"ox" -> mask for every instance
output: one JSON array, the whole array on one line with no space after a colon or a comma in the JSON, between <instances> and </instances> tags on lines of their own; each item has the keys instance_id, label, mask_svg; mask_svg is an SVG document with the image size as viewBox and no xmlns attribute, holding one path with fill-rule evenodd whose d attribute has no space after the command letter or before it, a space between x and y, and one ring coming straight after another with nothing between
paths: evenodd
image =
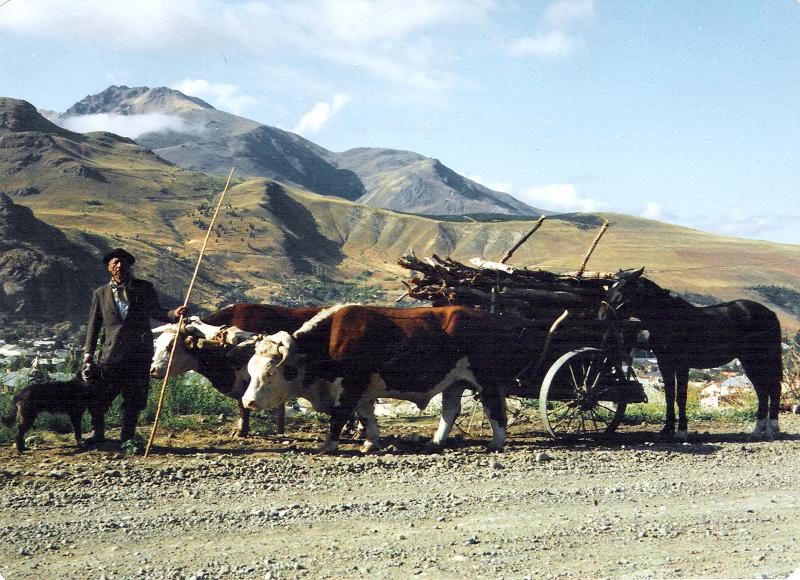
<instances>
[{"instance_id":1,"label":"ox","mask_svg":"<svg viewBox=\"0 0 800 580\"><path fill-rule=\"evenodd\" d=\"M506 417L504 392L500 385L529 360L531 351L520 338L519 327L504 323L497 315L459 306L403 309L346 305L331 308L321 312L293 334L282 332L259 338L247 368L251 382L241 401L248 409L258 410L277 405L292 397L310 398L329 393L328 400L318 400L319 406L331 415L329 435L320 450L328 453L337 449L341 430L355 408L362 414L369 413L375 398L386 397L410 400L423 408L437 393L442 393L442 417L432 443L443 446L460 411L461 394L465 386L479 393L493 432L490 450L501 450L505 439ZM379 444L379 436L376 422L368 426L364 451Z\"/></svg>"},{"instance_id":2,"label":"ox","mask_svg":"<svg viewBox=\"0 0 800 580\"><path fill-rule=\"evenodd\" d=\"M294 331L319 312L322 308L292 308L262 304L235 304L207 316L202 320L193 317L185 327L186 339L177 343L170 374L174 376L192 370L205 376L219 392L238 401L239 417L235 432L241 438L249 435L249 411L241 404L241 396L248 382L246 364L253 352L253 342L245 340L254 333L273 333L283 330ZM154 333L161 333L156 340L155 351L150 373L153 378L163 378L177 332L177 324L168 324L155 329Z\"/></svg>"}]
</instances>

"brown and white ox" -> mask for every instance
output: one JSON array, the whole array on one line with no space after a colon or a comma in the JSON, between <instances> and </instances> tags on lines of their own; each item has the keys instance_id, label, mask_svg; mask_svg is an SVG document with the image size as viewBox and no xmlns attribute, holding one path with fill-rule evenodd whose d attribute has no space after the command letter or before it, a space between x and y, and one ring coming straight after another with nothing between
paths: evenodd
<instances>
[{"instance_id":1,"label":"brown and white ox","mask_svg":"<svg viewBox=\"0 0 800 580\"><path fill-rule=\"evenodd\" d=\"M184 327L181 341L176 345L170 375L175 376L192 370L206 377L219 392L238 401L239 417L235 430L236 436L248 437L250 411L242 405L241 397L248 384L247 363L254 352L254 342L246 340L256 333L274 333L282 330L293 332L319 312L323 308L293 308L262 304L234 304L200 319L192 317ZM155 352L150 371L152 378L164 378L177 331L177 324L168 324L154 329L154 333L159 334L155 342Z\"/></svg>"},{"instance_id":2,"label":"brown and white ox","mask_svg":"<svg viewBox=\"0 0 800 580\"><path fill-rule=\"evenodd\" d=\"M250 384L242 399L243 405L252 410L266 409L293 397L315 398L319 409L331 414L329 435L320 450L328 453L337 449L341 431L355 408L362 414L370 414L375 398L382 397L410 400L422 408L438 393L442 393L442 417L432 442L443 446L460 411L461 394L466 387L479 393L493 433L489 450L500 450L504 444L507 421L504 393L500 385L507 382L515 369L525 365L515 355L521 342L518 332L491 313L457 306L403 309L345 305L323 311L294 333L282 332L257 339L254 355L248 364ZM362 452L380 444L377 423L371 421Z\"/></svg>"}]
</instances>

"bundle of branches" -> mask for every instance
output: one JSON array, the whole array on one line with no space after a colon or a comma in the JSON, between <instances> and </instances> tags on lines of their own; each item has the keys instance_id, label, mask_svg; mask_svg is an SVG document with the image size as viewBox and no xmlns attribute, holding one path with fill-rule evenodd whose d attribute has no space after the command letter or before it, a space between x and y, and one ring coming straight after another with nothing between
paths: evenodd
<instances>
[{"instance_id":1,"label":"bundle of branches","mask_svg":"<svg viewBox=\"0 0 800 580\"><path fill-rule=\"evenodd\" d=\"M406 283L409 296L421 300L431 301L434 306L461 305L507 313L516 313L526 318L541 319L554 319L568 309L571 319L593 320L605 295L605 288L616 279L614 274L590 272L576 272L560 274L544 270L516 269L501 263L484 261L476 258L468 265L434 255L428 258L420 259L413 255L403 255L398 262L401 266L419 273Z\"/></svg>"}]
</instances>

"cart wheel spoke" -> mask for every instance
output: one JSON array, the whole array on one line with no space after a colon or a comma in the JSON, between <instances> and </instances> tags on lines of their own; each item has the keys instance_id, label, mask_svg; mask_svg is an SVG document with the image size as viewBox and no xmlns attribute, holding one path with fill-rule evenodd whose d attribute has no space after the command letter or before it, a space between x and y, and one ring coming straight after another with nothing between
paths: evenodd
<instances>
[{"instance_id":1,"label":"cart wheel spoke","mask_svg":"<svg viewBox=\"0 0 800 580\"><path fill-rule=\"evenodd\" d=\"M587 347L566 353L552 365L545 376L540 391L539 409L543 424L548 433L554 437L593 435L611 432L615 430L621 421L626 407L625 403L614 404L610 401L600 401L603 392L618 382L620 375L609 362L609 358L599 349Z\"/></svg>"}]
</instances>

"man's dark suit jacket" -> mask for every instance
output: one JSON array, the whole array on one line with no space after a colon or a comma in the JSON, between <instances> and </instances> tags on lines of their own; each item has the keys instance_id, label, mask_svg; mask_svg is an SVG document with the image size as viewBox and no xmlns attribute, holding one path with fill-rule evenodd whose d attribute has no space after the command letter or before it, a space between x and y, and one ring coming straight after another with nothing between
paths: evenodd
<instances>
[{"instance_id":1,"label":"man's dark suit jacket","mask_svg":"<svg viewBox=\"0 0 800 580\"><path fill-rule=\"evenodd\" d=\"M105 334L98 363L102 366L110 366L149 365L153 355L153 337L150 327L150 318L167 323L176 321L174 310L167 311L160 305L155 289L150 282L134 278L127 285L129 307L126 319L122 319L117 311L111 286L107 283L94 291L85 344L85 352L94 354L101 327L105 329Z\"/></svg>"}]
</instances>

